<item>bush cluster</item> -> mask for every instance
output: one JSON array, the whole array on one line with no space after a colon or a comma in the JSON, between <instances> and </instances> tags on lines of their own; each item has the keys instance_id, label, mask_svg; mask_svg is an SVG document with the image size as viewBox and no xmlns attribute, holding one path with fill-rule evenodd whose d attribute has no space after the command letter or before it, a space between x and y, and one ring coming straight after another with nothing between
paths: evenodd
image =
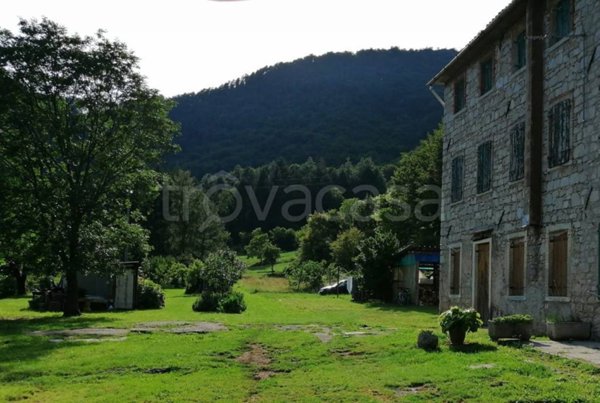
<instances>
[{"instance_id":1,"label":"bush cluster","mask_svg":"<svg viewBox=\"0 0 600 403\"><path fill-rule=\"evenodd\" d=\"M246 306L243 293L235 292L222 293L209 291L205 291L197 298L192 307L194 311L199 312L241 313L246 310Z\"/></svg>"},{"instance_id":2,"label":"bush cluster","mask_svg":"<svg viewBox=\"0 0 600 403\"><path fill-rule=\"evenodd\" d=\"M161 286L148 279L139 279L138 281L136 293L136 309L159 309L164 307L165 300L165 296Z\"/></svg>"},{"instance_id":3,"label":"bush cluster","mask_svg":"<svg viewBox=\"0 0 600 403\"><path fill-rule=\"evenodd\" d=\"M143 277L149 279L165 288L181 288L185 286L188 267L172 256L154 256L145 260L142 266Z\"/></svg>"},{"instance_id":4,"label":"bush cluster","mask_svg":"<svg viewBox=\"0 0 600 403\"><path fill-rule=\"evenodd\" d=\"M316 291L323 285L323 279L328 273L328 267L318 262L312 261L303 261L296 260L287 267L285 268L284 273L288 279L291 286L297 289L302 289Z\"/></svg>"},{"instance_id":5,"label":"bush cluster","mask_svg":"<svg viewBox=\"0 0 600 403\"><path fill-rule=\"evenodd\" d=\"M533 323L533 316L526 314L513 314L515 315L510 315L497 317L490 321L496 324L528 324Z\"/></svg>"}]
</instances>

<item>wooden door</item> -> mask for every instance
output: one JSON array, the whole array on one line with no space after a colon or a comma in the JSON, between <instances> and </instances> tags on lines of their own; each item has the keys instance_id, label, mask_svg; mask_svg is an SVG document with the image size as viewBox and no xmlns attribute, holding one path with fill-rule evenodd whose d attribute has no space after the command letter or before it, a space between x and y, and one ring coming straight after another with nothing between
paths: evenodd
<instances>
[{"instance_id":1,"label":"wooden door","mask_svg":"<svg viewBox=\"0 0 600 403\"><path fill-rule=\"evenodd\" d=\"M474 308L480 313L483 321L486 322L490 319L490 243L488 242L476 244L475 249L476 268L475 279L475 304Z\"/></svg>"}]
</instances>

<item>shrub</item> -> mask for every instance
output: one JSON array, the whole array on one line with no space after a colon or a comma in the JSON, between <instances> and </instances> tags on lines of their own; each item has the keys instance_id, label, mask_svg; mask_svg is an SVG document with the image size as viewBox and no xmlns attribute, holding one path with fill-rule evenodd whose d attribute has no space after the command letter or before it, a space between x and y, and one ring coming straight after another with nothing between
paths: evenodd
<instances>
[{"instance_id":1,"label":"shrub","mask_svg":"<svg viewBox=\"0 0 600 403\"><path fill-rule=\"evenodd\" d=\"M205 271L204 272L205 266L203 262L199 260L193 260L188 267L185 284L185 293L188 294L200 293L204 291L205 285L204 277Z\"/></svg>"},{"instance_id":2,"label":"shrub","mask_svg":"<svg viewBox=\"0 0 600 403\"><path fill-rule=\"evenodd\" d=\"M219 304L222 298L223 298L223 294L209 291L205 291L197 298L192 307L193 310L197 312L217 312L219 309Z\"/></svg>"},{"instance_id":3,"label":"shrub","mask_svg":"<svg viewBox=\"0 0 600 403\"><path fill-rule=\"evenodd\" d=\"M291 286L297 289L309 289L315 291L319 289L323 284L323 278L327 273L327 269L324 265L314 261L306 261L302 262L297 260L284 269L284 273L289 281Z\"/></svg>"},{"instance_id":4,"label":"shrub","mask_svg":"<svg viewBox=\"0 0 600 403\"><path fill-rule=\"evenodd\" d=\"M443 332L446 333L456 330L467 332L476 332L483 323L478 312L473 309L462 309L455 306L444 312L440 316L440 325Z\"/></svg>"},{"instance_id":5,"label":"shrub","mask_svg":"<svg viewBox=\"0 0 600 403\"><path fill-rule=\"evenodd\" d=\"M154 256L145 260L142 265L142 271L145 278L149 279L165 288L180 288L184 287L186 283L187 267L172 256Z\"/></svg>"},{"instance_id":6,"label":"shrub","mask_svg":"<svg viewBox=\"0 0 600 403\"><path fill-rule=\"evenodd\" d=\"M497 317L490 321L496 324L529 324L533 323L533 319L531 315L525 314L516 314L512 315Z\"/></svg>"},{"instance_id":7,"label":"shrub","mask_svg":"<svg viewBox=\"0 0 600 403\"><path fill-rule=\"evenodd\" d=\"M163 290L159 285L148 279L139 279L136 292L136 308L141 309L159 309L163 307L165 299Z\"/></svg>"},{"instance_id":8,"label":"shrub","mask_svg":"<svg viewBox=\"0 0 600 403\"><path fill-rule=\"evenodd\" d=\"M422 349L429 351L438 349L438 344L439 340L437 336L431 331L427 330L424 330L419 333L417 342L417 346Z\"/></svg>"},{"instance_id":9,"label":"shrub","mask_svg":"<svg viewBox=\"0 0 600 403\"><path fill-rule=\"evenodd\" d=\"M270 232L270 237L273 243L283 251L292 251L298 249L298 241L296 233L293 229L280 227L274 227Z\"/></svg>"},{"instance_id":10,"label":"shrub","mask_svg":"<svg viewBox=\"0 0 600 403\"><path fill-rule=\"evenodd\" d=\"M17 292L16 281L14 277L5 275L0 273L0 298L4 298L8 297L15 296Z\"/></svg>"},{"instance_id":11,"label":"shrub","mask_svg":"<svg viewBox=\"0 0 600 403\"><path fill-rule=\"evenodd\" d=\"M211 291L221 293L228 293L232 287L241 277L246 267L244 263L238 259L236 253L227 249L210 254L205 261L205 266L202 273L203 287L206 291Z\"/></svg>"},{"instance_id":12,"label":"shrub","mask_svg":"<svg viewBox=\"0 0 600 403\"><path fill-rule=\"evenodd\" d=\"M246 309L246 305L244 299L244 295L239 292L232 292L225 295L220 299L218 306L218 311L225 313L234 313L238 314L244 312Z\"/></svg>"}]
</instances>

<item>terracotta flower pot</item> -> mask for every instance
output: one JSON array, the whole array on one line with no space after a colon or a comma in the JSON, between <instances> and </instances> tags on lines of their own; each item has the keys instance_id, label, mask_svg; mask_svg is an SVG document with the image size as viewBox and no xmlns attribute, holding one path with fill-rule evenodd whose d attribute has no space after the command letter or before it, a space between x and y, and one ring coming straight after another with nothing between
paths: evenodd
<instances>
[{"instance_id":1,"label":"terracotta flower pot","mask_svg":"<svg viewBox=\"0 0 600 403\"><path fill-rule=\"evenodd\" d=\"M462 329L458 328L454 328L449 331L450 338L451 342L452 345L459 346L464 344L464 341L466 336L466 332Z\"/></svg>"}]
</instances>

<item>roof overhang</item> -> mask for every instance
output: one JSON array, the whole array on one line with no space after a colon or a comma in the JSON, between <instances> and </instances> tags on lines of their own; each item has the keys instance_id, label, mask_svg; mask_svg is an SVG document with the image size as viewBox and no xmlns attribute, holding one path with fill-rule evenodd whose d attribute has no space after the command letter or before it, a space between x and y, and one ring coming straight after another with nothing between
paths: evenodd
<instances>
[{"instance_id":1,"label":"roof overhang","mask_svg":"<svg viewBox=\"0 0 600 403\"><path fill-rule=\"evenodd\" d=\"M451 81L465 70L470 65L481 57L482 53L489 51L495 44L503 38L507 30L520 21L524 21L527 5L527 0L514 0L505 8L470 42L458 54L452 61L433 78L429 81L428 85L442 84L446 84Z\"/></svg>"}]
</instances>

